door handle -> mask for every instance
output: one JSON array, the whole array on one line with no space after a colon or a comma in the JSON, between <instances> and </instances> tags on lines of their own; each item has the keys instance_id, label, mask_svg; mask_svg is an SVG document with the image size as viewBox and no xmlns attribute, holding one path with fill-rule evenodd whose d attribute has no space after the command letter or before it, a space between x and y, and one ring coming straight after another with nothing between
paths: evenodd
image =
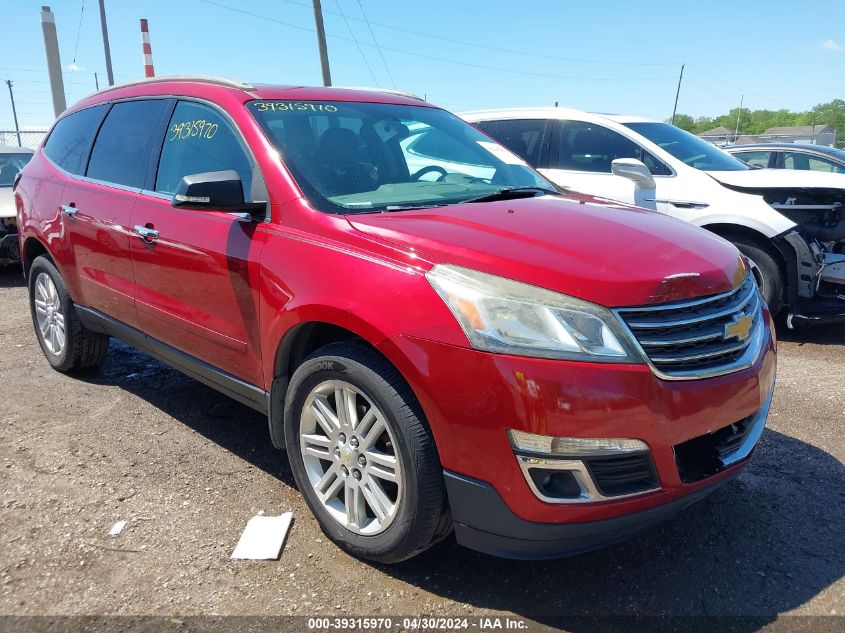
<instances>
[{"instance_id":1,"label":"door handle","mask_svg":"<svg viewBox=\"0 0 845 633\"><path fill-rule=\"evenodd\" d=\"M72 204L62 204L60 208L63 213L70 217L76 216L79 210Z\"/></svg>"},{"instance_id":2,"label":"door handle","mask_svg":"<svg viewBox=\"0 0 845 633\"><path fill-rule=\"evenodd\" d=\"M146 241L150 242L156 240L159 236L159 232L154 229L139 225L134 225L134 232Z\"/></svg>"}]
</instances>

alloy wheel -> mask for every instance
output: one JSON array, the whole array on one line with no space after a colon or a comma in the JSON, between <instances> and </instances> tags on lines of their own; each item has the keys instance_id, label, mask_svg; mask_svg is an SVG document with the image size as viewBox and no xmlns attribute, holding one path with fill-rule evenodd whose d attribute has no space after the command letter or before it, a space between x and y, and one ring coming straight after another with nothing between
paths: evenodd
<instances>
[{"instance_id":1,"label":"alloy wheel","mask_svg":"<svg viewBox=\"0 0 845 633\"><path fill-rule=\"evenodd\" d=\"M305 400L300 419L300 448L307 475L319 502L333 519L352 532L363 535L376 535L387 529L396 517L403 491L402 466L395 440L383 413L360 389L345 381L327 380L314 387Z\"/></svg>"},{"instance_id":2,"label":"alloy wheel","mask_svg":"<svg viewBox=\"0 0 845 633\"><path fill-rule=\"evenodd\" d=\"M60 356L66 344L66 337L65 320L58 291L51 277L46 272L41 272L36 279L35 286L35 307L36 317L42 340L45 346L53 355Z\"/></svg>"}]
</instances>

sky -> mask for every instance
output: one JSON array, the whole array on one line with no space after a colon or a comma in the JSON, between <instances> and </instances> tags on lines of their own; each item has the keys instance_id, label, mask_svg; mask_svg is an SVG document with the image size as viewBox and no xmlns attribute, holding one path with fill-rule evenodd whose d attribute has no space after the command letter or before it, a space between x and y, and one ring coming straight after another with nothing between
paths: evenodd
<instances>
[{"instance_id":1,"label":"sky","mask_svg":"<svg viewBox=\"0 0 845 633\"><path fill-rule=\"evenodd\" d=\"M706 0L652 0L640 3L623 0L424 0L322 0L333 84L351 86L377 86L410 91L452 111L497 107L559 105L594 111L641 115L662 120L671 116L681 63L686 65L677 112L700 116L719 116L743 102L747 108L804 110L845 94L845 0ZM139 19L148 18L156 75L197 74L225 76L253 82L298 85L322 84L311 0L105 0L116 84L143 77ZM49 4L55 13L68 106L95 90L95 71L102 87L107 83L97 0L0 0L4 10L0 78L12 80L21 128L48 126L53 116L39 14L41 4ZM14 127L7 87L0 84L0 130Z\"/></svg>"}]
</instances>

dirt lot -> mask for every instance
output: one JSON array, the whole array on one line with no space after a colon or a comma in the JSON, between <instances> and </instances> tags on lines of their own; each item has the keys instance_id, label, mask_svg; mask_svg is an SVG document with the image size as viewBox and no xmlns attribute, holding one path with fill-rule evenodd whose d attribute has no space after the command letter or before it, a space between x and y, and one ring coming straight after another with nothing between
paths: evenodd
<instances>
[{"instance_id":1,"label":"dirt lot","mask_svg":"<svg viewBox=\"0 0 845 633\"><path fill-rule=\"evenodd\" d=\"M601 614L754 615L773 620L781 614L845 615L845 326L782 336L777 393L768 428L749 470L709 498L644 536L605 550L561 561L524 563L486 557L445 542L416 559L394 567L373 567L344 555L323 537L295 488L285 456L271 448L263 417L115 341L104 369L86 376L69 378L50 369L35 341L23 284L16 272L0 273L0 374L3 396L0 430L0 614L298 614L393 615L502 613L550 623L556 617ZM230 554L248 518L261 509L272 515L292 509L295 521L280 562L230 561ZM123 518L129 523L119 538L106 535L112 524Z\"/></svg>"}]
</instances>

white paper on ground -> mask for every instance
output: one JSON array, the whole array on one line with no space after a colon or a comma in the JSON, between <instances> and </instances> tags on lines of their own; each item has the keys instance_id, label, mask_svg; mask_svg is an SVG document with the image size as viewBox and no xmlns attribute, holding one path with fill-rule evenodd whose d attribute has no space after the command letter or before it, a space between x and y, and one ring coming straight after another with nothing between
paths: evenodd
<instances>
[{"instance_id":1,"label":"white paper on ground","mask_svg":"<svg viewBox=\"0 0 845 633\"><path fill-rule=\"evenodd\" d=\"M292 512L287 512L277 517L257 515L252 517L248 522L232 554L231 559L268 560L278 559L292 520Z\"/></svg>"},{"instance_id":2,"label":"white paper on ground","mask_svg":"<svg viewBox=\"0 0 845 633\"><path fill-rule=\"evenodd\" d=\"M110 536L116 536L120 534L123 530L127 524L127 520L120 520L113 525L110 530L109 533Z\"/></svg>"}]
</instances>

